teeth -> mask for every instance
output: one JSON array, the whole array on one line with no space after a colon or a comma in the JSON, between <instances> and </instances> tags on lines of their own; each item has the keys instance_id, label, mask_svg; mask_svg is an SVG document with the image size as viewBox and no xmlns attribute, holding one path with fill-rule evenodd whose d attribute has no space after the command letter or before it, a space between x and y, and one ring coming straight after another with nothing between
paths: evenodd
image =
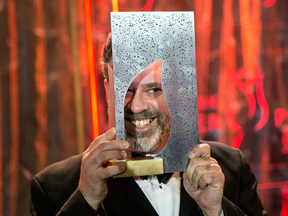
<instances>
[{"instance_id":1,"label":"teeth","mask_svg":"<svg viewBox=\"0 0 288 216\"><path fill-rule=\"evenodd\" d=\"M152 120L153 119L148 119L144 120L131 120L131 123L137 127L141 127L140 128L144 127L149 124Z\"/></svg>"}]
</instances>

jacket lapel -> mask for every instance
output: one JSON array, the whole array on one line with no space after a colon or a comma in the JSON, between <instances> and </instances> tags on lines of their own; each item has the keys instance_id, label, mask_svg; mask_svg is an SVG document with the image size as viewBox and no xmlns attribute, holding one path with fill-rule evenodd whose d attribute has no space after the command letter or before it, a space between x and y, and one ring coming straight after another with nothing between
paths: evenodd
<instances>
[{"instance_id":1,"label":"jacket lapel","mask_svg":"<svg viewBox=\"0 0 288 216\"><path fill-rule=\"evenodd\" d=\"M119 215L128 216L138 214L136 215L155 216L159 216L155 210L140 188L133 178L124 178L114 179L110 178L107 182L109 190L107 196L104 201L105 208L109 216L110 215ZM189 215L198 216L202 216L201 211L198 207L197 203L192 199L186 191L183 185L183 177L181 183L180 205L179 216L191 216Z\"/></svg>"},{"instance_id":2,"label":"jacket lapel","mask_svg":"<svg viewBox=\"0 0 288 216\"><path fill-rule=\"evenodd\" d=\"M197 203L194 201L186 191L183 184L183 173L180 174L182 178L181 183L180 205L180 209L179 216L191 216L189 215L198 216L202 216L201 211L198 207Z\"/></svg>"},{"instance_id":3,"label":"jacket lapel","mask_svg":"<svg viewBox=\"0 0 288 216\"><path fill-rule=\"evenodd\" d=\"M107 183L109 189L108 194L104 201L105 208L109 216L109 210L107 209L109 205L113 209L114 213L113 215L117 214L122 216L123 215L128 216L138 214L136 215L154 216L158 216L157 212L155 211L153 207L140 188L133 178L123 178L119 179L109 179ZM110 202L108 206L106 201Z\"/></svg>"}]
</instances>

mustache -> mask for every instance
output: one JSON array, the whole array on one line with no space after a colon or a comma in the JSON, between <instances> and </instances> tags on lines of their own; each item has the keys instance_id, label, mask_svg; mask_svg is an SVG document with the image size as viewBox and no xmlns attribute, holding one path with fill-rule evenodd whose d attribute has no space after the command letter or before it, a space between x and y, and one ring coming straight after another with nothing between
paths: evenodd
<instances>
[{"instance_id":1,"label":"mustache","mask_svg":"<svg viewBox=\"0 0 288 216\"><path fill-rule=\"evenodd\" d=\"M152 118L156 118L162 115L161 114L159 111L155 110L150 110L152 111L146 110L145 110L140 113L135 113L130 110L127 110L124 115L125 118L136 120L147 119Z\"/></svg>"}]
</instances>

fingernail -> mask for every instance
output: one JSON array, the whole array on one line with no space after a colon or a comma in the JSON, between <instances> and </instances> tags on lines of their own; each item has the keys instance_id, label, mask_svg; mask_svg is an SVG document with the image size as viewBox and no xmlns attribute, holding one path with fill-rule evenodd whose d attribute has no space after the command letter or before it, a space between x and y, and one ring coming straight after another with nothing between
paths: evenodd
<instances>
[{"instance_id":1,"label":"fingernail","mask_svg":"<svg viewBox=\"0 0 288 216\"><path fill-rule=\"evenodd\" d=\"M194 191L198 190L197 189L195 185L192 185L192 190Z\"/></svg>"},{"instance_id":2,"label":"fingernail","mask_svg":"<svg viewBox=\"0 0 288 216\"><path fill-rule=\"evenodd\" d=\"M189 156L190 160L191 159L195 157L195 153L193 152L191 152Z\"/></svg>"},{"instance_id":3,"label":"fingernail","mask_svg":"<svg viewBox=\"0 0 288 216\"><path fill-rule=\"evenodd\" d=\"M127 155L125 151L122 151L122 157L125 158L126 158L126 154Z\"/></svg>"},{"instance_id":4,"label":"fingernail","mask_svg":"<svg viewBox=\"0 0 288 216\"><path fill-rule=\"evenodd\" d=\"M123 141L122 145L123 143L123 147L127 148L128 147L128 143L125 141Z\"/></svg>"},{"instance_id":5,"label":"fingernail","mask_svg":"<svg viewBox=\"0 0 288 216\"><path fill-rule=\"evenodd\" d=\"M187 185L188 184L190 184L190 182L188 178L186 178Z\"/></svg>"},{"instance_id":6,"label":"fingernail","mask_svg":"<svg viewBox=\"0 0 288 216\"><path fill-rule=\"evenodd\" d=\"M116 128L114 127L112 128L111 128L108 134L110 136L111 136L115 135L116 131Z\"/></svg>"}]
</instances>

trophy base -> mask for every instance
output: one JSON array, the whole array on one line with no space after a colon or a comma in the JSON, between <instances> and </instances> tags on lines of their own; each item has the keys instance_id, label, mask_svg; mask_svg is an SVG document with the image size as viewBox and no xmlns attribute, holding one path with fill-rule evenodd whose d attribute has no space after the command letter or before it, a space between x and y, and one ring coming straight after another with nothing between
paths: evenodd
<instances>
[{"instance_id":1,"label":"trophy base","mask_svg":"<svg viewBox=\"0 0 288 216\"><path fill-rule=\"evenodd\" d=\"M113 162L113 161L108 163L108 166L115 165L122 165L126 166L126 170L125 172L113 177L114 178L128 177L137 176L154 175L163 174L163 160L162 158L144 157L138 157L134 159L128 159L125 161L117 161Z\"/></svg>"}]
</instances>

